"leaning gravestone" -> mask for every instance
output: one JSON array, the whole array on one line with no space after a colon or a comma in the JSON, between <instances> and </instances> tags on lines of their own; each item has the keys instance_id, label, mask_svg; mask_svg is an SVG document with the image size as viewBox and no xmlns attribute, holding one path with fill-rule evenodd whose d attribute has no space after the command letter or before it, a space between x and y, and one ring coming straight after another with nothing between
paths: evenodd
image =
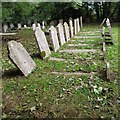
<instances>
[{"instance_id":1,"label":"leaning gravestone","mask_svg":"<svg viewBox=\"0 0 120 120\"><path fill-rule=\"evenodd\" d=\"M33 23L32 26L33 31L35 31L36 27L36 25L37 24Z\"/></svg>"},{"instance_id":2,"label":"leaning gravestone","mask_svg":"<svg viewBox=\"0 0 120 120\"><path fill-rule=\"evenodd\" d=\"M43 31L38 27L37 27L35 31L35 36L39 47L40 53L40 54L43 59L49 56L51 53L47 42L46 37Z\"/></svg>"},{"instance_id":3,"label":"leaning gravestone","mask_svg":"<svg viewBox=\"0 0 120 120\"><path fill-rule=\"evenodd\" d=\"M58 33L60 41L61 46L65 43L65 39L63 26L60 22L57 27L58 29Z\"/></svg>"},{"instance_id":4,"label":"leaning gravestone","mask_svg":"<svg viewBox=\"0 0 120 120\"><path fill-rule=\"evenodd\" d=\"M70 32L70 36L73 37L73 24L71 19L69 19Z\"/></svg>"},{"instance_id":5,"label":"leaning gravestone","mask_svg":"<svg viewBox=\"0 0 120 120\"><path fill-rule=\"evenodd\" d=\"M10 41L9 43L8 41L8 46L9 54L10 58L13 62L22 72L25 76L27 76L31 73L34 68L35 70L36 65L28 53L22 45L21 43L17 43L16 41Z\"/></svg>"},{"instance_id":6,"label":"leaning gravestone","mask_svg":"<svg viewBox=\"0 0 120 120\"><path fill-rule=\"evenodd\" d=\"M74 33L76 36L77 32L77 21L78 20L74 19Z\"/></svg>"},{"instance_id":7,"label":"leaning gravestone","mask_svg":"<svg viewBox=\"0 0 120 120\"><path fill-rule=\"evenodd\" d=\"M64 23L64 28L66 41L69 41L70 39L69 27L67 23L65 21Z\"/></svg>"},{"instance_id":8,"label":"leaning gravestone","mask_svg":"<svg viewBox=\"0 0 120 120\"><path fill-rule=\"evenodd\" d=\"M76 22L77 26L77 34L80 30L79 18L77 18L76 20L77 24Z\"/></svg>"},{"instance_id":9,"label":"leaning gravestone","mask_svg":"<svg viewBox=\"0 0 120 120\"><path fill-rule=\"evenodd\" d=\"M21 29L22 27L20 23L18 23L18 29Z\"/></svg>"},{"instance_id":10,"label":"leaning gravestone","mask_svg":"<svg viewBox=\"0 0 120 120\"><path fill-rule=\"evenodd\" d=\"M8 28L7 24L4 24L3 27L4 32L6 33L8 29Z\"/></svg>"},{"instance_id":11,"label":"leaning gravestone","mask_svg":"<svg viewBox=\"0 0 120 120\"><path fill-rule=\"evenodd\" d=\"M56 52L59 48L60 47L59 44L57 33L57 31L55 27L53 26L51 26L49 30L50 32L51 39L52 45L53 50Z\"/></svg>"}]
</instances>

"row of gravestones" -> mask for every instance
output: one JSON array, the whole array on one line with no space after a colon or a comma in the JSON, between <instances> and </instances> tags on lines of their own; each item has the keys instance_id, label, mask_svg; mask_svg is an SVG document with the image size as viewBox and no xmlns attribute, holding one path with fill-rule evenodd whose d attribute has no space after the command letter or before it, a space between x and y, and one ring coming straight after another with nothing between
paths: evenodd
<instances>
[{"instance_id":1,"label":"row of gravestones","mask_svg":"<svg viewBox=\"0 0 120 120\"><path fill-rule=\"evenodd\" d=\"M104 23L106 20L106 25L108 28L108 33L105 32L105 27L103 26L102 29L103 45L104 59L104 61L106 65L106 78L110 80L110 64L107 60L107 56L106 47L106 42L109 43L113 43L112 44L114 43L113 33L112 35L112 30L110 22L111 21L107 18L105 18L101 24L101 27ZM108 42L106 40L106 36L111 38L109 40L111 41Z\"/></svg>"},{"instance_id":2,"label":"row of gravestones","mask_svg":"<svg viewBox=\"0 0 120 120\"><path fill-rule=\"evenodd\" d=\"M8 32L9 29L11 29L11 30L15 28L15 26L12 22L9 26L6 24L3 25L1 32L3 31L4 33ZM17 29L22 29L22 27L21 23L18 23L17 25ZM43 20L42 25L42 29L46 28L45 27L45 24ZM30 28L26 26L28 25L24 25L23 28ZM40 23L38 23L38 27L40 27ZM32 26L33 30L34 28L34 23Z\"/></svg>"},{"instance_id":3,"label":"row of gravestones","mask_svg":"<svg viewBox=\"0 0 120 120\"><path fill-rule=\"evenodd\" d=\"M58 27L51 26L49 29L50 35L51 37L52 47L55 52L60 48L60 46L64 45L66 42L70 40L70 38L74 36L76 30L76 35L80 30L80 29L82 26L82 18L81 16L79 21L79 18L78 18L74 20L74 28L73 25L72 19L69 19L69 27L68 25L65 21L64 24L60 23L56 26ZM12 41L8 42L9 57L22 72L25 76L28 76L36 66L35 62L34 62L28 53L22 45L21 43L17 43L16 41ZM40 52L40 54L43 59L50 56L51 52L49 48L49 47L45 34L39 26L35 28L35 37L37 41Z\"/></svg>"}]
</instances>

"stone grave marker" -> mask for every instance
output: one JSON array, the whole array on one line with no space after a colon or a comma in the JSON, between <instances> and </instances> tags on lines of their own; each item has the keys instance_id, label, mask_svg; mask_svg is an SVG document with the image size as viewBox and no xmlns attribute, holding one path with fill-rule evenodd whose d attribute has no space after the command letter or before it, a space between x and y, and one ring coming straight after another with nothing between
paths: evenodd
<instances>
[{"instance_id":1,"label":"stone grave marker","mask_svg":"<svg viewBox=\"0 0 120 120\"><path fill-rule=\"evenodd\" d=\"M32 27L33 31L37 30L36 29L36 24L34 23L33 22Z\"/></svg>"},{"instance_id":2,"label":"stone grave marker","mask_svg":"<svg viewBox=\"0 0 120 120\"><path fill-rule=\"evenodd\" d=\"M59 23L63 24L63 19L61 19L60 18Z\"/></svg>"},{"instance_id":3,"label":"stone grave marker","mask_svg":"<svg viewBox=\"0 0 120 120\"><path fill-rule=\"evenodd\" d=\"M27 25L24 25L24 28L27 28Z\"/></svg>"},{"instance_id":4,"label":"stone grave marker","mask_svg":"<svg viewBox=\"0 0 120 120\"><path fill-rule=\"evenodd\" d=\"M80 20L80 24L81 30L83 28L82 17L81 15Z\"/></svg>"},{"instance_id":5,"label":"stone grave marker","mask_svg":"<svg viewBox=\"0 0 120 120\"><path fill-rule=\"evenodd\" d=\"M55 27L53 26L51 26L49 30L51 38L52 46L53 50L56 52L59 48L60 47L59 44L57 33L57 31Z\"/></svg>"},{"instance_id":6,"label":"stone grave marker","mask_svg":"<svg viewBox=\"0 0 120 120\"><path fill-rule=\"evenodd\" d=\"M70 32L70 36L73 37L73 24L71 19L69 19Z\"/></svg>"},{"instance_id":7,"label":"stone grave marker","mask_svg":"<svg viewBox=\"0 0 120 120\"><path fill-rule=\"evenodd\" d=\"M43 31L38 27L37 27L35 31L35 35L38 45L40 52L40 54L43 59L47 57L51 54L51 52L48 45L46 37Z\"/></svg>"},{"instance_id":8,"label":"stone grave marker","mask_svg":"<svg viewBox=\"0 0 120 120\"><path fill-rule=\"evenodd\" d=\"M40 23L38 23L38 26L41 30L41 26Z\"/></svg>"},{"instance_id":9,"label":"stone grave marker","mask_svg":"<svg viewBox=\"0 0 120 120\"><path fill-rule=\"evenodd\" d=\"M6 24L4 24L3 27L3 31L6 33L8 29L8 25Z\"/></svg>"},{"instance_id":10,"label":"stone grave marker","mask_svg":"<svg viewBox=\"0 0 120 120\"><path fill-rule=\"evenodd\" d=\"M34 68L35 70L36 65L28 53L22 45L21 43L17 43L16 41L12 41L8 42L9 58L10 56L10 58L13 62L21 71L25 76L27 76L31 73Z\"/></svg>"},{"instance_id":11,"label":"stone grave marker","mask_svg":"<svg viewBox=\"0 0 120 120\"><path fill-rule=\"evenodd\" d=\"M74 33L76 36L77 32L77 21L78 20L74 19Z\"/></svg>"},{"instance_id":12,"label":"stone grave marker","mask_svg":"<svg viewBox=\"0 0 120 120\"><path fill-rule=\"evenodd\" d=\"M60 22L57 26L58 30L58 33L60 41L61 46L65 43L65 39L63 26Z\"/></svg>"},{"instance_id":13,"label":"stone grave marker","mask_svg":"<svg viewBox=\"0 0 120 120\"><path fill-rule=\"evenodd\" d=\"M20 23L18 23L18 29L21 29L22 27Z\"/></svg>"},{"instance_id":14,"label":"stone grave marker","mask_svg":"<svg viewBox=\"0 0 120 120\"><path fill-rule=\"evenodd\" d=\"M64 28L66 41L69 41L70 40L70 36L69 27L67 23L65 21L64 24Z\"/></svg>"},{"instance_id":15,"label":"stone grave marker","mask_svg":"<svg viewBox=\"0 0 120 120\"><path fill-rule=\"evenodd\" d=\"M79 18L76 19L77 29L77 34L80 30Z\"/></svg>"},{"instance_id":16,"label":"stone grave marker","mask_svg":"<svg viewBox=\"0 0 120 120\"><path fill-rule=\"evenodd\" d=\"M46 22L42 21L42 29L45 29L45 23Z\"/></svg>"},{"instance_id":17,"label":"stone grave marker","mask_svg":"<svg viewBox=\"0 0 120 120\"><path fill-rule=\"evenodd\" d=\"M10 25L10 29L13 29L14 28L14 24L12 22Z\"/></svg>"}]
</instances>

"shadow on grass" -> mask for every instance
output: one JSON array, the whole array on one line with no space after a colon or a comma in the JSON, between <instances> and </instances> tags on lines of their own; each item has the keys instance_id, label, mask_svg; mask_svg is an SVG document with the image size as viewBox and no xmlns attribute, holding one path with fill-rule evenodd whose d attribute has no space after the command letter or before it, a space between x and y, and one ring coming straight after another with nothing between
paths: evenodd
<instances>
[{"instance_id":1,"label":"shadow on grass","mask_svg":"<svg viewBox=\"0 0 120 120\"><path fill-rule=\"evenodd\" d=\"M3 73L2 78L4 79L7 78L5 79L10 78L16 77L23 76L24 76L22 72L18 69L14 68L16 69L11 69L7 70L4 72Z\"/></svg>"},{"instance_id":2,"label":"shadow on grass","mask_svg":"<svg viewBox=\"0 0 120 120\"><path fill-rule=\"evenodd\" d=\"M37 58L42 59L40 55L40 53L34 53L30 55L32 58Z\"/></svg>"}]
</instances>

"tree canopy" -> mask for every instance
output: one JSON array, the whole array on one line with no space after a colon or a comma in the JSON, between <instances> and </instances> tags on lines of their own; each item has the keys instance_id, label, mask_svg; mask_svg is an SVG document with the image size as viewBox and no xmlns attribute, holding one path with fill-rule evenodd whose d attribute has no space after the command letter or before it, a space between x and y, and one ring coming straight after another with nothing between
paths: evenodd
<instances>
[{"instance_id":1,"label":"tree canopy","mask_svg":"<svg viewBox=\"0 0 120 120\"><path fill-rule=\"evenodd\" d=\"M118 17L119 9L118 11L119 5L119 3L115 2L42 2L38 3L26 2L3 2L2 5L2 22L5 23L12 23L16 24L19 22L23 24L30 24L33 22L41 22L44 20L48 22L52 21L53 20L57 20L61 19L68 20L69 17L75 18L81 16L83 16L85 22L98 22L102 21L105 17L109 17L110 18L114 21L116 21Z\"/></svg>"}]
</instances>

